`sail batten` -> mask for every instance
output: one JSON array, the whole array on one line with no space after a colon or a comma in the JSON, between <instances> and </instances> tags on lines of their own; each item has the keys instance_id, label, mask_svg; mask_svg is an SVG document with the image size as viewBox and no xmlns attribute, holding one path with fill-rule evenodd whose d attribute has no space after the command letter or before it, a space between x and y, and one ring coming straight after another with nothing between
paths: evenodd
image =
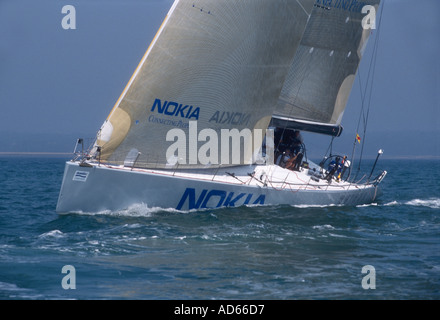
<instances>
[{"instance_id":1,"label":"sail batten","mask_svg":"<svg viewBox=\"0 0 440 320\"><path fill-rule=\"evenodd\" d=\"M239 1L217 0L176 0L142 60L101 129L96 144L100 149L100 160L118 164L132 162L125 159L139 153L135 166L169 168L167 153L173 141L167 140L167 134L174 129L181 130L188 138L191 121L197 121L198 130L210 129L218 134L225 129L249 130L265 129L268 125L295 53L298 48L315 0L243 0ZM185 155L196 153L201 143L187 143ZM242 158L254 153L256 146L242 145ZM189 163L189 159L179 159L179 167L185 167ZM191 164L192 169L199 164Z\"/></svg>"},{"instance_id":2,"label":"sail batten","mask_svg":"<svg viewBox=\"0 0 440 320\"><path fill-rule=\"evenodd\" d=\"M365 16L362 12L360 4L378 7L380 0L366 0L362 2L337 3L327 6L317 0L314 7L299 47L297 51L273 115L273 123L277 123L287 128L298 129L304 128L303 123L307 123L306 130L333 135L338 135L341 131L341 122L363 52L371 30L363 28L362 21Z\"/></svg>"}]
</instances>

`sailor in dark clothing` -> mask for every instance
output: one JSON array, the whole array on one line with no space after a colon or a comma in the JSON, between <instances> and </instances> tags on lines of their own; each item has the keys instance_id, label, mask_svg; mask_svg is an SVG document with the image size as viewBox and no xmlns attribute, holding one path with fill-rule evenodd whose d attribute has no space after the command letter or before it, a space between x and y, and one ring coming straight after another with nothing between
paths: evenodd
<instances>
[{"instance_id":1,"label":"sailor in dark clothing","mask_svg":"<svg viewBox=\"0 0 440 320\"><path fill-rule=\"evenodd\" d=\"M290 167L291 170L300 171L300 167L302 162L303 156L303 139L299 131L294 131L293 134L291 142L291 147L293 155L292 162L291 166Z\"/></svg>"},{"instance_id":2,"label":"sailor in dark clothing","mask_svg":"<svg viewBox=\"0 0 440 320\"><path fill-rule=\"evenodd\" d=\"M330 162L329 167L327 168L328 174L323 178L329 182L331 182L331 180L334 174L342 167L340 161L340 157L336 157L336 159Z\"/></svg>"}]
</instances>

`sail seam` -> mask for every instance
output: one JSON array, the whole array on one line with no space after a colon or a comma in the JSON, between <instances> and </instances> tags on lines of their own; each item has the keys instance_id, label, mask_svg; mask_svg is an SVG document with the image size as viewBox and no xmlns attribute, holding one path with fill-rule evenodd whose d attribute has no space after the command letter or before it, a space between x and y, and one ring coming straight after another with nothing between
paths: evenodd
<instances>
[{"instance_id":1,"label":"sail seam","mask_svg":"<svg viewBox=\"0 0 440 320\"><path fill-rule=\"evenodd\" d=\"M306 14L306 15L310 17L311 14L307 12L303 6L300 2L301 1L297 0L296 1L298 4Z\"/></svg>"}]
</instances>

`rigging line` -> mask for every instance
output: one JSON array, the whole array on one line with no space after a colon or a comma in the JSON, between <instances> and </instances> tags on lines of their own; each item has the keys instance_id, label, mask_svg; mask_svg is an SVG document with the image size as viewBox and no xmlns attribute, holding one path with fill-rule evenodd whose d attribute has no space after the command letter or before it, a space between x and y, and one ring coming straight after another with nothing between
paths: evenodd
<instances>
[{"instance_id":1,"label":"rigging line","mask_svg":"<svg viewBox=\"0 0 440 320\"><path fill-rule=\"evenodd\" d=\"M379 26L377 30L377 35L375 41L374 51L373 58L373 62L372 81L375 77L375 73L377 64L377 56L379 48L380 40L379 42L381 30L380 27L382 19L383 13L383 7L382 5L379 21ZM370 109L372 95L373 89L373 81L370 88L368 102L367 122L368 122L368 118Z\"/></svg>"},{"instance_id":2,"label":"rigging line","mask_svg":"<svg viewBox=\"0 0 440 320\"><path fill-rule=\"evenodd\" d=\"M358 167L356 175L354 179L355 180L361 168L361 165L366 138L366 134L369 115L370 110L371 106L371 100L373 88L373 81L375 73L380 34L381 24L383 15L383 11L384 5L382 5L377 31L377 35L375 39L373 51L371 60L370 65L367 76L367 82L365 86L365 92L362 91L362 84L361 77L359 77L359 81L361 97L361 111L358 122L357 132L359 132L361 117L363 120L363 135L361 151ZM353 148L352 161L354 157L354 153L356 145L356 139L355 139ZM367 108L365 112L365 101L368 95ZM350 178L351 169L348 176ZM359 72L360 75L360 69Z\"/></svg>"},{"instance_id":3,"label":"rigging line","mask_svg":"<svg viewBox=\"0 0 440 320\"><path fill-rule=\"evenodd\" d=\"M356 180L358 174L360 170L363 153L363 148L365 141L365 135L366 131L365 130L366 126L365 107L365 101L369 84L372 63L373 59L371 59L370 66L367 75L367 81L365 86L364 93L363 89L361 73L360 67L358 71L359 77L359 86L361 98L361 108L358 120L356 131L357 135L360 132L361 118L363 121L363 128L364 128L362 136L362 144L360 157L356 174L353 180ZM354 139L351 159L351 163L354 163L354 159L355 151L357 144L357 136ZM351 177L351 166L349 172L347 180Z\"/></svg>"},{"instance_id":4,"label":"rigging line","mask_svg":"<svg viewBox=\"0 0 440 320\"><path fill-rule=\"evenodd\" d=\"M365 90L369 90L368 93L366 91L365 93L364 99L367 99L366 95L368 94L367 110L366 117L364 113L364 133L366 132L371 104L371 100L373 88L373 82L375 71L377 55L378 47L378 42L379 32L378 30L378 35L375 40L374 50L373 53L372 62L370 66L370 70L368 76L368 81ZM372 74L370 78L370 73L372 67ZM370 79L372 81L370 86L369 83Z\"/></svg>"},{"instance_id":5,"label":"rigging line","mask_svg":"<svg viewBox=\"0 0 440 320\"><path fill-rule=\"evenodd\" d=\"M359 87L361 98L361 108L356 129L356 133L360 133L360 129L361 119L363 120L363 124L364 128L365 128L367 124L368 118L365 117L365 101L369 84L370 75L371 71L371 62L370 65L367 75L367 82L365 86L365 92L363 91L363 87L361 73L361 69L359 65L358 71L358 75ZM356 135L353 142L353 147L351 157L351 161L352 165L354 163L354 159L355 151L357 144L358 140ZM348 181L351 175L353 166L350 166L347 178L347 182ZM361 145L364 145L365 139L364 141L365 132L364 130L363 139L363 144ZM360 158L362 159L362 152ZM359 170L360 168L360 162L359 164Z\"/></svg>"},{"instance_id":6,"label":"rigging line","mask_svg":"<svg viewBox=\"0 0 440 320\"><path fill-rule=\"evenodd\" d=\"M367 76L367 83L365 87L365 94L363 91L362 78L360 72L361 74L361 71L360 66L358 71L359 77L359 86L361 97L361 106L362 106L358 122L357 130L359 130L360 125L360 121L363 115L364 121L364 125L365 123L365 117L364 112L365 102L365 98L368 86L369 77L371 69L371 63L370 66Z\"/></svg>"},{"instance_id":7,"label":"rigging line","mask_svg":"<svg viewBox=\"0 0 440 320\"><path fill-rule=\"evenodd\" d=\"M328 153L330 158L332 155L333 144L335 137L336 136L332 136L331 139L331 140L327 149L325 153L323 158L325 158Z\"/></svg>"},{"instance_id":8,"label":"rigging line","mask_svg":"<svg viewBox=\"0 0 440 320\"><path fill-rule=\"evenodd\" d=\"M368 121L371 108L371 101L372 97L374 80L376 67L377 63L377 56L379 44L380 30L381 29L379 29L376 36L373 55L373 61L372 63L373 67L371 79L372 81L368 94L369 94L368 99L367 107L366 122L364 126L364 139L361 150L361 157L359 163L359 169L360 171L360 167L364 149ZM382 19L382 14L381 17Z\"/></svg>"},{"instance_id":9,"label":"rigging line","mask_svg":"<svg viewBox=\"0 0 440 320\"><path fill-rule=\"evenodd\" d=\"M374 73L374 66L375 58L377 55L378 37L375 38L375 43L372 56L371 61L367 75L367 82L365 86L365 92L362 92L362 81L361 77L359 80L361 94L362 104L362 114L364 122L363 123L365 127L366 125L369 117L365 117L365 101L367 97L367 90L368 92L370 86L370 82L373 78L374 77L370 76L373 69L373 75ZM379 36L379 31L380 29L378 27L378 34ZM358 125L358 130L359 128L360 123ZM371 93L371 88L370 91ZM370 104L369 102L368 105ZM360 122L360 118L359 121Z\"/></svg>"},{"instance_id":10,"label":"rigging line","mask_svg":"<svg viewBox=\"0 0 440 320\"><path fill-rule=\"evenodd\" d=\"M363 123L365 128L365 98L366 92L364 96L362 81L361 72L360 66L358 70L359 87L361 98L361 109L359 114L358 123L356 129L356 133L359 133L361 119L364 119ZM353 164L354 163L354 159L355 151L357 144L357 137L356 135L353 142L353 146L351 158L351 163ZM348 175L347 180L350 178L352 171L352 167L351 165L349 171ZM368 72L367 77L367 84L365 87L365 93L367 90L368 84L368 80L370 72ZM356 174L354 180L356 179L357 173ZM358 171L360 168L360 163L359 166ZM371 68L371 63L370 66Z\"/></svg>"},{"instance_id":11,"label":"rigging line","mask_svg":"<svg viewBox=\"0 0 440 320\"><path fill-rule=\"evenodd\" d=\"M371 101L373 90L374 80L377 62L377 56L379 44L380 32L380 25L383 14L383 5L379 20L379 25L377 30L377 34L375 40L373 52L372 63L369 68L373 70L372 71L371 78L368 79L371 80L371 85L366 87L366 90L369 89L368 94L367 110L366 117L364 120L364 131L363 133L364 137L362 146L361 151L361 157L359 163L359 168L361 163L364 148L367 128L368 121L371 107Z\"/></svg>"}]
</instances>

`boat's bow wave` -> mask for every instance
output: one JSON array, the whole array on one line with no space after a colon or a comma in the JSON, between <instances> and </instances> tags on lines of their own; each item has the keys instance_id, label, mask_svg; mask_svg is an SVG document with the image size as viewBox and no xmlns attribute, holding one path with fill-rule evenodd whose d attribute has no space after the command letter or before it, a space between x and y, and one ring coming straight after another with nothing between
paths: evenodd
<instances>
[{"instance_id":1,"label":"boat's bow wave","mask_svg":"<svg viewBox=\"0 0 440 320\"><path fill-rule=\"evenodd\" d=\"M171 208L167 208L151 207L144 203L136 203L126 208L118 210L112 210L90 211L80 211L82 210L68 212L70 214L85 215L96 216L100 215L109 216L115 216L138 217L151 217L157 214L168 214L183 213L187 213L190 211L182 211Z\"/></svg>"}]
</instances>

